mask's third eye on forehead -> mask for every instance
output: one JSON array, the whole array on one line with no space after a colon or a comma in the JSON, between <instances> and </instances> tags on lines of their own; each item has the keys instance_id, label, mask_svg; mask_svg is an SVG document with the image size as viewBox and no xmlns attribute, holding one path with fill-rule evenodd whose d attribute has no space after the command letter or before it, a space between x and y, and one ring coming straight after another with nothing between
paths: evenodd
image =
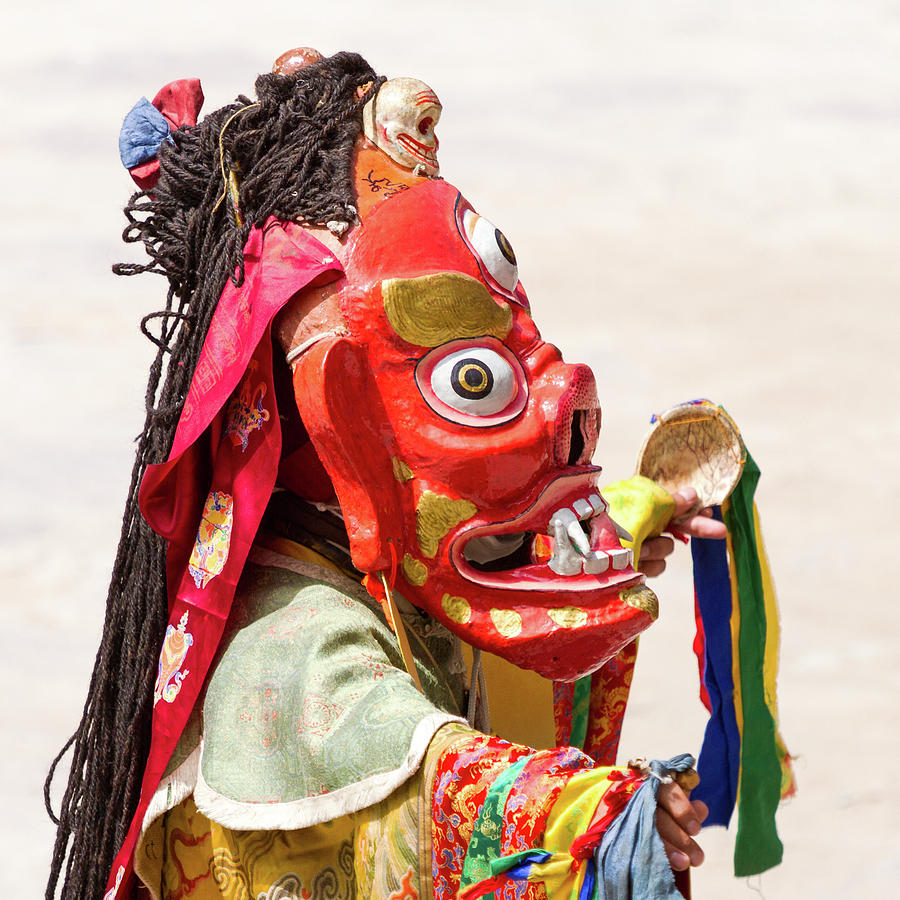
<instances>
[{"instance_id":1,"label":"mask's third eye on forehead","mask_svg":"<svg viewBox=\"0 0 900 900\"><path fill-rule=\"evenodd\" d=\"M521 298L515 294L519 279L516 255L508 239L493 223L470 208L460 197L457 201L456 210L457 230L477 262L480 270L490 288L508 299L521 304Z\"/></svg>"}]
</instances>

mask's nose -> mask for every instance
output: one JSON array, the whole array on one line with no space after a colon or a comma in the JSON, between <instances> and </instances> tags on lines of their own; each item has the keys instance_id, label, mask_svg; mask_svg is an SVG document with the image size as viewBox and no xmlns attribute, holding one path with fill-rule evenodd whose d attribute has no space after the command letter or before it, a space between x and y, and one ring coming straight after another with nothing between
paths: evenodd
<instances>
[{"instance_id":1,"label":"mask's nose","mask_svg":"<svg viewBox=\"0 0 900 900\"><path fill-rule=\"evenodd\" d=\"M591 369L585 365L565 365L569 372L569 383L559 402L555 426L554 453L557 464L561 466L589 465L595 450L601 423L601 412L597 396L595 380Z\"/></svg>"}]
</instances>

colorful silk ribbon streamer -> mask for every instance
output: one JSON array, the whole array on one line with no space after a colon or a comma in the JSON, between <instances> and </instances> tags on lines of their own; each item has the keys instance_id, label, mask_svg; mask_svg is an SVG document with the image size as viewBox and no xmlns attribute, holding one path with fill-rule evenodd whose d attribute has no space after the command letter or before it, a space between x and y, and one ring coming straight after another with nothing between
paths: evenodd
<instances>
[{"instance_id":1,"label":"colorful silk ribbon streamer","mask_svg":"<svg viewBox=\"0 0 900 900\"><path fill-rule=\"evenodd\" d=\"M716 512L728 529L727 541L692 539L696 601L699 614L697 647L702 685L711 712L697 766L701 780L691 797L705 801L711 810L706 824L728 825L737 806L738 820L734 854L734 874L741 877L757 874L781 863L783 848L777 834L774 815L781 798L794 792L789 756L778 731L776 685L779 633L777 606L753 498L761 472L748 452L743 474L730 498Z\"/></svg>"}]
</instances>

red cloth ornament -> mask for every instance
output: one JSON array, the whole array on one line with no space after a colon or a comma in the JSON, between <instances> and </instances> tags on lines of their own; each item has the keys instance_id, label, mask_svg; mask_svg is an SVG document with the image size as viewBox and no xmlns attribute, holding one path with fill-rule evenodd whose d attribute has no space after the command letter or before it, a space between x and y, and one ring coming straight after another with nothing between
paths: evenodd
<instances>
[{"instance_id":1,"label":"red cloth ornament","mask_svg":"<svg viewBox=\"0 0 900 900\"><path fill-rule=\"evenodd\" d=\"M173 131L182 126L190 127L196 125L198 115L204 101L204 97L199 79L180 79L167 84L156 94L151 103L164 116ZM159 159L153 158L128 170L133 179L142 190L151 190L159 179Z\"/></svg>"},{"instance_id":2,"label":"red cloth ornament","mask_svg":"<svg viewBox=\"0 0 900 900\"><path fill-rule=\"evenodd\" d=\"M224 629L239 578L275 482L281 450L281 433L272 372L271 324L275 316L300 289L337 278L343 270L330 251L299 226L270 219L263 228L252 229L244 250L245 279L241 288L227 282L212 320L167 461L147 468L140 490L140 506L146 521L168 542L167 567L170 615L154 697L151 745L143 777L140 801L126 838L114 862L107 890L130 878L133 855L145 812L197 700Z\"/></svg>"}]
</instances>

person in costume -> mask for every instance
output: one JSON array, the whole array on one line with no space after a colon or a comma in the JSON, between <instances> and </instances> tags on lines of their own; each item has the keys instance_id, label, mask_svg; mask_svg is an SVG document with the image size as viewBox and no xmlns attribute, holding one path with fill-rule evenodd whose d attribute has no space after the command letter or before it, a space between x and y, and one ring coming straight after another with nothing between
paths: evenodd
<instances>
[{"instance_id":1,"label":"person in costume","mask_svg":"<svg viewBox=\"0 0 900 900\"><path fill-rule=\"evenodd\" d=\"M197 122L202 95L197 81L175 82L128 113L119 149L141 190L128 204L125 240L143 243L151 262L118 266L119 273L160 272L169 280L167 305L141 325L159 349L148 385L147 406L109 597L103 637L73 752L47 894L73 898L133 896L138 884L153 898L481 897L678 897L672 871L703 861L695 841L705 810L689 801L690 757L616 767L605 718L573 748L563 732L543 750L493 734L484 672L493 657L559 687L623 670L635 637L656 618L657 601L621 540L644 537L643 565L659 572L672 541L657 535L674 515L687 532L716 536L721 525L688 513L693 500L650 488L642 522L613 523L592 462L601 412L591 369L567 363L538 333L507 237L437 173L439 98L420 80L380 78L360 56L300 50L287 53L256 84L256 101L245 97ZM512 688L499 705L529 707L531 681Z\"/></svg>"}]
</instances>

